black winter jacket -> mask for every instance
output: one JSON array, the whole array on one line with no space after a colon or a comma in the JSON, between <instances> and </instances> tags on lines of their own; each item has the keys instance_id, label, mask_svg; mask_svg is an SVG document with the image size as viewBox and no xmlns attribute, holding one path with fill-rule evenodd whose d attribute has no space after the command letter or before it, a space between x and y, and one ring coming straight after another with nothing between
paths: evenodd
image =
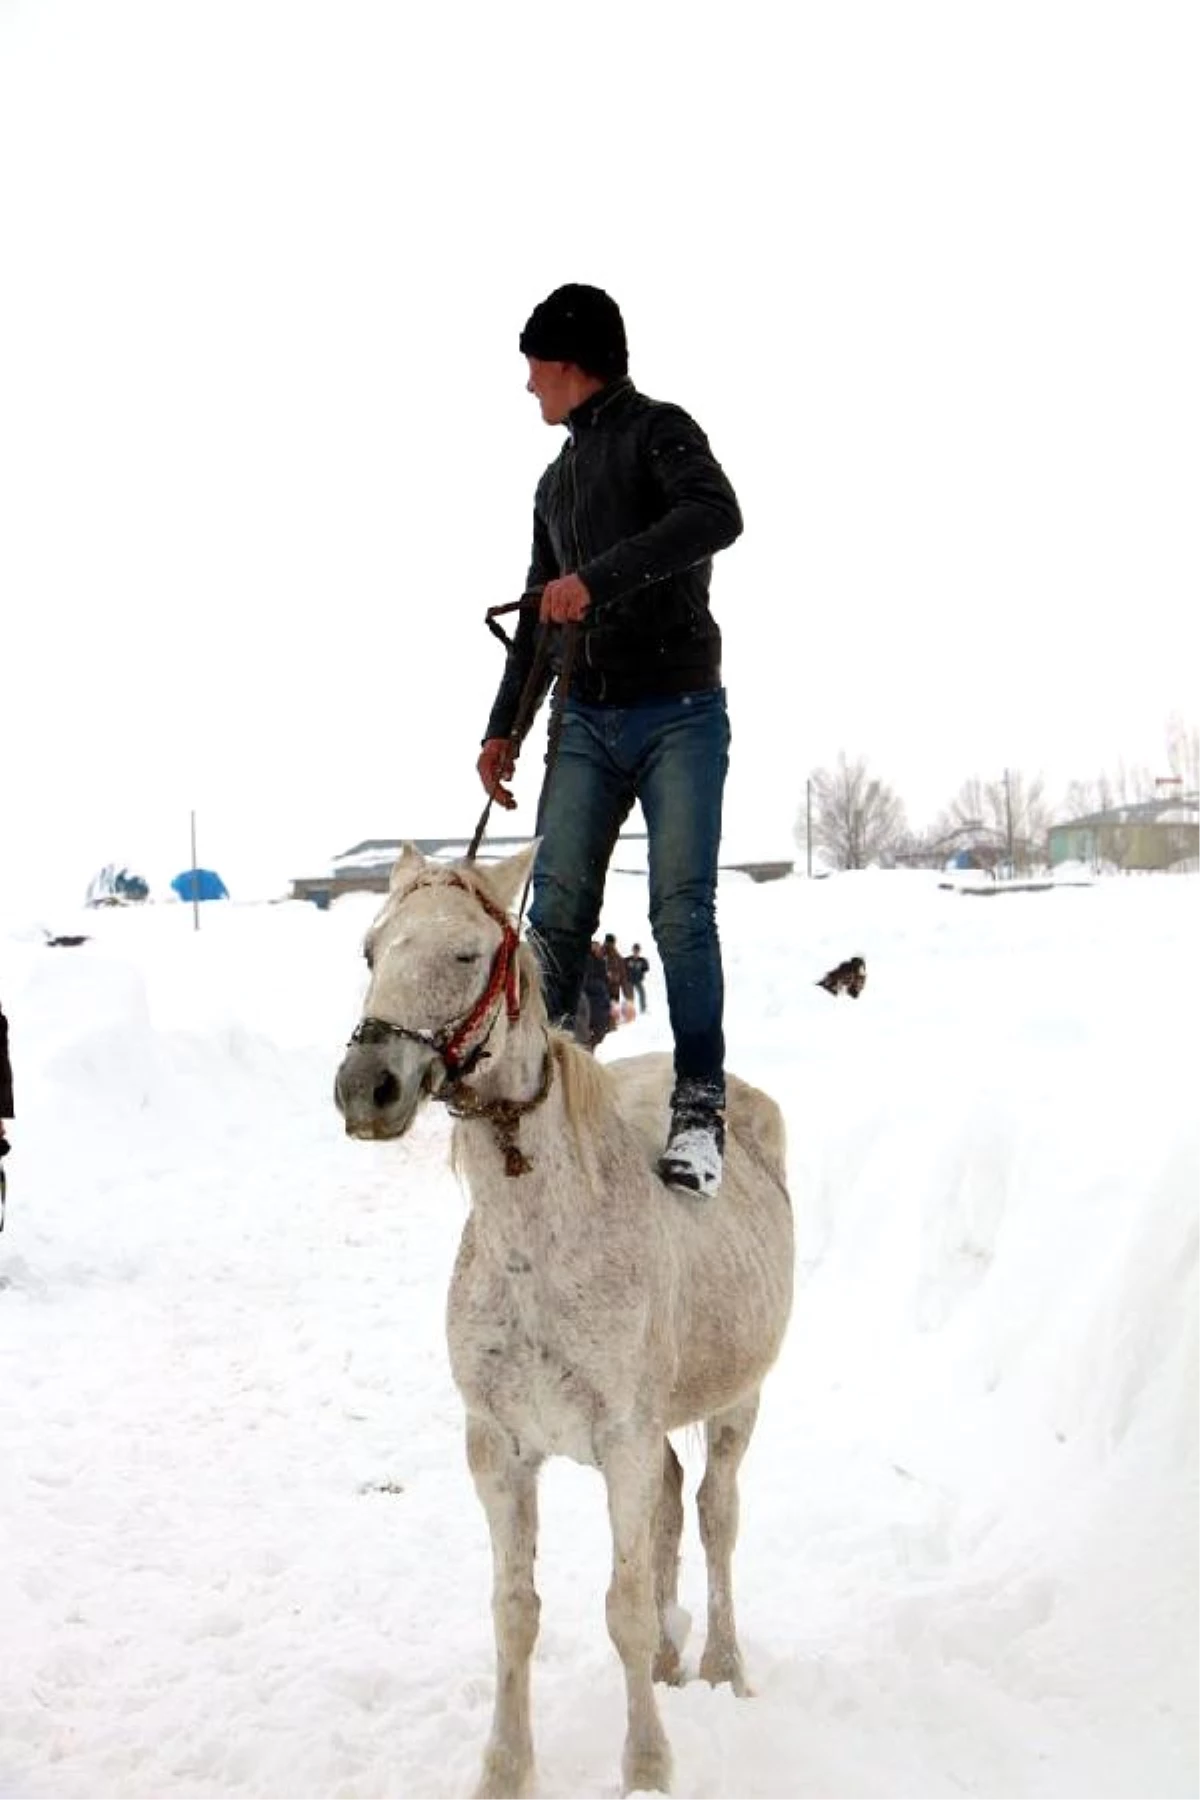
<instances>
[{"instance_id":1,"label":"black winter jacket","mask_svg":"<svg viewBox=\"0 0 1200 1800\"><path fill-rule=\"evenodd\" d=\"M736 496L699 426L681 408L644 397L625 377L593 395L568 417L568 442L540 480L535 499L533 545L527 588L535 590L562 573L577 573L592 595L571 680L571 696L587 703L620 706L720 685L721 638L708 606L712 556L740 536L742 521ZM537 607L523 609L485 734L488 739L510 736L524 682L534 655L538 626ZM552 627L551 668L560 667L563 629Z\"/></svg>"}]
</instances>

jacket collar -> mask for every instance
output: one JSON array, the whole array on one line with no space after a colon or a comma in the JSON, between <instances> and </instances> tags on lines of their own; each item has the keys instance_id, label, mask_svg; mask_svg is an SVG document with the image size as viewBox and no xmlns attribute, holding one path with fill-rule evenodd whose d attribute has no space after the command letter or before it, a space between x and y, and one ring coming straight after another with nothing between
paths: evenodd
<instances>
[{"instance_id":1,"label":"jacket collar","mask_svg":"<svg viewBox=\"0 0 1200 1800\"><path fill-rule=\"evenodd\" d=\"M597 425L623 399L634 392L634 384L626 375L614 381L592 394L569 414L565 422L569 433L574 438L579 431Z\"/></svg>"}]
</instances>

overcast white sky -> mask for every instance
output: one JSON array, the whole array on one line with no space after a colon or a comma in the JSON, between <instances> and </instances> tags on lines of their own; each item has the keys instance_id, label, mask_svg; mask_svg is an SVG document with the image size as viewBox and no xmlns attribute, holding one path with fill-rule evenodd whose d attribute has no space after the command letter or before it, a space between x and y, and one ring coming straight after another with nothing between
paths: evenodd
<instances>
[{"instance_id":1,"label":"overcast white sky","mask_svg":"<svg viewBox=\"0 0 1200 1800\"><path fill-rule=\"evenodd\" d=\"M1196 719L1197 264L1197 11L1191 6L1013 4L425 7L284 0L0 0L0 557L5 881L36 865L77 899L98 862L130 859L160 881L188 862L188 811L200 811L201 855L241 891L315 868L361 836L471 830L483 801L472 766L501 661L483 610L518 594L525 573L533 483L557 446L525 392L516 335L533 304L563 279L599 282L623 305L637 382L698 416L742 497L748 531L716 567L735 740L728 818L738 836L785 842L812 766L861 753L923 823L972 775L1043 771L1053 790L1124 760L1158 767L1170 714ZM541 768L530 756L513 825L530 828Z\"/></svg>"}]
</instances>

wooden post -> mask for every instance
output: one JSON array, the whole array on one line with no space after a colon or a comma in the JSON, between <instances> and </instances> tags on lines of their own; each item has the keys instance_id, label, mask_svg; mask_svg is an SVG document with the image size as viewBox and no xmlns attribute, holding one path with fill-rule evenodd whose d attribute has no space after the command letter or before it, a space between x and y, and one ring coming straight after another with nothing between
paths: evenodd
<instances>
[{"instance_id":1,"label":"wooden post","mask_svg":"<svg viewBox=\"0 0 1200 1800\"><path fill-rule=\"evenodd\" d=\"M191 815L191 877L194 923L194 930L198 931L200 920L199 914L198 875L198 869L196 847L196 815L193 809Z\"/></svg>"}]
</instances>

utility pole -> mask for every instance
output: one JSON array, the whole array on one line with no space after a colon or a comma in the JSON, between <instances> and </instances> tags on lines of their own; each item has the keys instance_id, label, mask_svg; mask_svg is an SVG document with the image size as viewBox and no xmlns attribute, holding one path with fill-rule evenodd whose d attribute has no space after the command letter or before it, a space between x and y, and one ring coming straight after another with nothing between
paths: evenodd
<instances>
[{"instance_id":1,"label":"utility pole","mask_svg":"<svg viewBox=\"0 0 1200 1800\"><path fill-rule=\"evenodd\" d=\"M812 834L811 825L812 803L812 781L809 777L806 782L806 866L808 879L812 877Z\"/></svg>"},{"instance_id":2,"label":"utility pole","mask_svg":"<svg viewBox=\"0 0 1200 1800\"><path fill-rule=\"evenodd\" d=\"M194 930L198 931L200 923L198 897L199 878L196 848L196 815L193 809L190 816L191 822L191 877L194 925Z\"/></svg>"},{"instance_id":3,"label":"utility pole","mask_svg":"<svg viewBox=\"0 0 1200 1800\"><path fill-rule=\"evenodd\" d=\"M1015 876L1014 840L1011 795L1010 772L1006 767L1004 774L1006 817L1007 853L1010 878Z\"/></svg>"}]
</instances>

